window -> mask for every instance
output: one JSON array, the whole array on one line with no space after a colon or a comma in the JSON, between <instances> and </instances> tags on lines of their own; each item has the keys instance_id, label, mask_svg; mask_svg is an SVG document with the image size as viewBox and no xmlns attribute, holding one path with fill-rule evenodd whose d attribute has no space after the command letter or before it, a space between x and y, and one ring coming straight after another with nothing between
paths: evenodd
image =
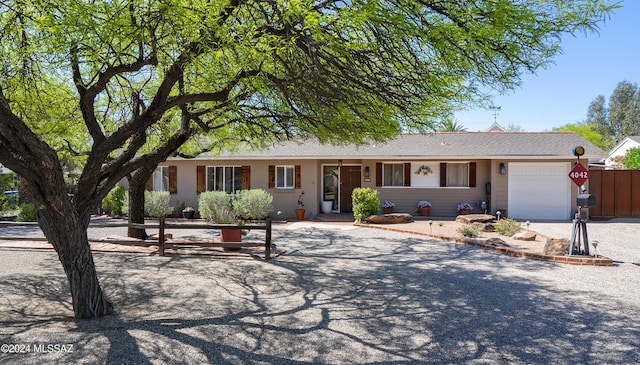
<instances>
[{"instance_id":1,"label":"window","mask_svg":"<svg viewBox=\"0 0 640 365\"><path fill-rule=\"evenodd\" d=\"M158 166L152 176L152 189L150 190L157 191L169 191L169 166Z\"/></svg>"},{"instance_id":2,"label":"window","mask_svg":"<svg viewBox=\"0 0 640 365\"><path fill-rule=\"evenodd\" d=\"M297 189L301 188L301 165L282 165L278 166L274 165L268 165L268 189Z\"/></svg>"},{"instance_id":3,"label":"window","mask_svg":"<svg viewBox=\"0 0 640 365\"><path fill-rule=\"evenodd\" d=\"M242 170L240 166L206 166L206 191L223 191L229 194L233 194L242 188Z\"/></svg>"},{"instance_id":4,"label":"window","mask_svg":"<svg viewBox=\"0 0 640 365\"><path fill-rule=\"evenodd\" d=\"M441 163L441 186L454 187L476 187L476 165L475 161L470 163Z\"/></svg>"},{"instance_id":5,"label":"window","mask_svg":"<svg viewBox=\"0 0 640 365\"><path fill-rule=\"evenodd\" d=\"M468 187L468 163L447 163L447 186L458 187Z\"/></svg>"},{"instance_id":6,"label":"window","mask_svg":"<svg viewBox=\"0 0 640 365\"><path fill-rule=\"evenodd\" d=\"M398 163L396 164L383 164L383 186L404 186L404 163Z\"/></svg>"},{"instance_id":7,"label":"window","mask_svg":"<svg viewBox=\"0 0 640 365\"><path fill-rule=\"evenodd\" d=\"M293 189L295 185L295 180L294 178L295 174L295 170L294 166L276 166L276 188L283 189Z\"/></svg>"},{"instance_id":8,"label":"window","mask_svg":"<svg viewBox=\"0 0 640 365\"><path fill-rule=\"evenodd\" d=\"M172 194L177 194L177 166L158 166L153 173L146 183L146 189L152 191L168 191Z\"/></svg>"},{"instance_id":9,"label":"window","mask_svg":"<svg viewBox=\"0 0 640 365\"><path fill-rule=\"evenodd\" d=\"M388 163L376 162L376 186L411 186L411 163Z\"/></svg>"}]
</instances>

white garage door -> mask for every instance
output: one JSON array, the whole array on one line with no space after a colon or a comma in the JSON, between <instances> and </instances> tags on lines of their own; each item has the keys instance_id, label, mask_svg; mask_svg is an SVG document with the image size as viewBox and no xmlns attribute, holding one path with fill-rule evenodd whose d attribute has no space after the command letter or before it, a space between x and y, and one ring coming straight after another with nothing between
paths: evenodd
<instances>
[{"instance_id":1,"label":"white garage door","mask_svg":"<svg viewBox=\"0 0 640 365\"><path fill-rule=\"evenodd\" d=\"M570 207L571 182L568 176L570 168L570 163L508 163L508 216L515 219L570 219Z\"/></svg>"}]
</instances>

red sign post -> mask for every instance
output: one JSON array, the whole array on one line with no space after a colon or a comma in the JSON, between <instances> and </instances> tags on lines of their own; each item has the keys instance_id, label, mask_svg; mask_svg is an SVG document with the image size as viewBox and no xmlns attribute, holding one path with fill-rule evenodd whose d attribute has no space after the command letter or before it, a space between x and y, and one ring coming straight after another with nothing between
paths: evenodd
<instances>
[{"instance_id":1,"label":"red sign post","mask_svg":"<svg viewBox=\"0 0 640 365\"><path fill-rule=\"evenodd\" d=\"M573 182L579 187L583 185L589 178L589 172L582 164L578 163L577 163L568 175Z\"/></svg>"}]
</instances>

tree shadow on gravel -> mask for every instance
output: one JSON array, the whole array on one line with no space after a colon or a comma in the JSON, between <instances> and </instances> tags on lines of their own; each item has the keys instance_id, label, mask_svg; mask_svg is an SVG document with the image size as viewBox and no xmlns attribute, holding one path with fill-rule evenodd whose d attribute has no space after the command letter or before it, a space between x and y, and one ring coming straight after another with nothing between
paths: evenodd
<instances>
[{"instance_id":1,"label":"tree shadow on gravel","mask_svg":"<svg viewBox=\"0 0 640 365\"><path fill-rule=\"evenodd\" d=\"M293 253L269 262L254 260L95 254L103 287L116 306L116 314L94 321L71 320L67 290L49 273L61 271L55 258L47 257L32 275L0 276L0 291L10 290L12 301L0 300L1 331L3 342L45 341L74 344L75 352L64 354L0 354L3 363L35 362L114 363L276 363L469 363L477 361L504 363L638 363L640 327L634 319L638 306L620 298L593 298L593 293L569 290L528 275L534 271L558 272L558 265L498 255L473 247L399 234L388 235L364 230L342 231L308 229L277 232L273 239ZM47 303L44 309L28 302ZM32 288L38 282L48 290Z\"/></svg>"}]
</instances>

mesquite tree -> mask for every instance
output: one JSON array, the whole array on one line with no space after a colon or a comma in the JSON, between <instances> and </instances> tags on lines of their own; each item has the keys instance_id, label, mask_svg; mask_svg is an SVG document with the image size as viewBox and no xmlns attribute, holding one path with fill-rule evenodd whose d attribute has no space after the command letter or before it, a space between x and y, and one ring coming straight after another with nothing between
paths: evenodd
<instances>
[{"instance_id":1,"label":"mesquite tree","mask_svg":"<svg viewBox=\"0 0 640 365\"><path fill-rule=\"evenodd\" d=\"M8 0L0 3L0 66L0 162L20 175L28 184L37 209L40 226L58 254L69 281L75 317L92 319L112 312L112 306L100 287L86 235L91 213L116 182L140 169L149 169L191 139L204 150L221 141L261 141L312 136L324 143L360 143L383 140L404 130L426 129L436 120L462 104L484 99L487 87L504 90L518 85L520 74L546 66L559 50L558 33L593 30L611 8L606 1L590 0L523 1L497 0L461 1L370 0L366 1L300 0L221 0L199 1L171 0L120 0L81 2L57 0ZM76 193L69 197L66 187L73 172Z\"/></svg>"}]
</instances>

